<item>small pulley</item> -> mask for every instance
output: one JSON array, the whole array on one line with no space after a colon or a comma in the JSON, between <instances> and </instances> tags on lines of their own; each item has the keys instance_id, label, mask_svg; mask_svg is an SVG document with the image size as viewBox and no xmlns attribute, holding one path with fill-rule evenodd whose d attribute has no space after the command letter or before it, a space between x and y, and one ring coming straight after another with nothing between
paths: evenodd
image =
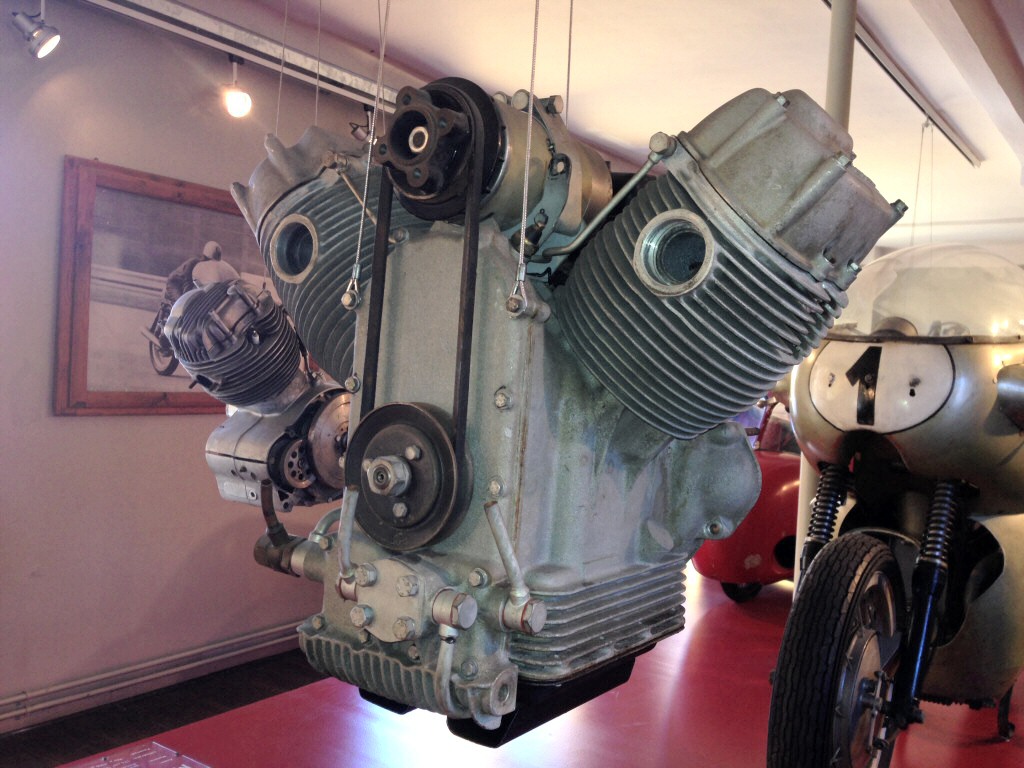
<instances>
[{"instance_id":1,"label":"small pulley","mask_svg":"<svg viewBox=\"0 0 1024 768\"><path fill-rule=\"evenodd\" d=\"M498 166L501 137L500 122L493 100L476 84L460 78L445 78L428 84L421 89L406 87L399 91L396 110L387 133L376 147L375 160L387 168L396 192L405 209L421 219L442 220L457 218L465 211L467 194L483 196ZM470 148L477 133L483 137L483 188L470 190Z\"/></svg>"}]
</instances>

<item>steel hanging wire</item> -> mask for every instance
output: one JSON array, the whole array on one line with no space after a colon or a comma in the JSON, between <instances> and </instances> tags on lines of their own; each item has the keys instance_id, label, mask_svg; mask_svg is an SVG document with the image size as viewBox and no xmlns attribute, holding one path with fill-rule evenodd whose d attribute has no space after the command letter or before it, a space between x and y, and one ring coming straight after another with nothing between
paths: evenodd
<instances>
[{"instance_id":1,"label":"steel hanging wire","mask_svg":"<svg viewBox=\"0 0 1024 768\"><path fill-rule=\"evenodd\" d=\"M313 126L318 126L318 111L321 56L321 36L322 14L322 0L320 0L318 4L317 30L316 39L316 67Z\"/></svg>"},{"instance_id":2,"label":"steel hanging wire","mask_svg":"<svg viewBox=\"0 0 1024 768\"><path fill-rule=\"evenodd\" d=\"M570 0L569 7L567 65L565 95L564 93L563 121L567 130L569 125L569 104L571 77L573 34L574 6L574 0Z\"/></svg>"},{"instance_id":3,"label":"steel hanging wire","mask_svg":"<svg viewBox=\"0 0 1024 768\"><path fill-rule=\"evenodd\" d=\"M361 272L360 260L366 220L368 212L366 202L369 190L369 183L372 164L372 154L376 136L376 128L378 113L383 111L383 70L387 39L387 31L390 13L391 0L386 1L383 24L379 28L380 36L378 66L373 107L370 118L362 201L362 205L357 236L355 259L349 281L343 296L348 298L347 308L352 309L359 304L359 288L358 283ZM378 20L380 26L380 4L378 0Z\"/></svg>"},{"instance_id":4,"label":"steel hanging wire","mask_svg":"<svg viewBox=\"0 0 1024 768\"><path fill-rule=\"evenodd\" d=\"M279 137L279 126L283 85L283 79L285 64L286 44L286 40L289 12L289 0L286 0L285 5L281 41L281 49L279 75L274 135Z\"/></svg>"},{"instance_id":5,"label":"steel hanging wire","mask_svg":"<svg viewBox=\"0 0 1024 768\"><path fill-rule=\"evenodd\" d=\"M534 96L538 43L540 0L535 0L534 21L531 62L531 70L527 111L525 162L522 202L522 210L516 279L507 301L508 308L516 314L522 313L526 308L527 302L524 286L526 275L526 259L525 255L531 156L532 152L532 133L534 118Z\"/></svg>"}]
</instances>

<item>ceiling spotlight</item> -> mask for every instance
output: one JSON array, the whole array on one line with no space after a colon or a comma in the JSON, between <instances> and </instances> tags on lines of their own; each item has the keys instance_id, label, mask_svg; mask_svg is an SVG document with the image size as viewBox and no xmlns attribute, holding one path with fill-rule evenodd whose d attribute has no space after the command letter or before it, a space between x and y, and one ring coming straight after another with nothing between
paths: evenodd
<instances>
[{"instance_id":1,"label":"ceiling spotlight","mask_svg":"<svg viewBox=\"0 0 1024 768\"><path fill-rule=\"evenodd\" d=\"M226 110L232 117L241 118L249 114L252 107L252 99L250 95L239 87L237 81L238 65L244 62L241 58L229 53L229 59L232 64L232 82L230 86L225 87L223 94L224 105Z\"/></svg>"},{"instance_id":2,"label":"ceiling spotlight","mask_svg":"<svg viewBox=\"0 0 1024 768\"><path fill-rule=\"evenodd\" d=\"M29 44L29 50L37 58L42 58L49 54L57 45L60 40L60 35L57 29L44 23L44 3L41 1L39 14L31 15L21 12L12 12L14 26L22 33Z\"/></svg>"}]
</instances>

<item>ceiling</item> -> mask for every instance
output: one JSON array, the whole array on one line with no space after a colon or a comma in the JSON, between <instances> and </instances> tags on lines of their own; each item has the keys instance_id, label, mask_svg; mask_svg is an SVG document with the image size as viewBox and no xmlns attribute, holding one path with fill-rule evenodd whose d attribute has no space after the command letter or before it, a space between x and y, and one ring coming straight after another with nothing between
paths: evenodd
<instances>
[{"instance_id":1,"label":"ceiling","mask_svg":"<svg viewBox=\"0 0 1024 768\"><path fill-rule=\"evenodd\" d=\"M1017 246L1024 261L1024 0L859 0L858 20L982 160L976 168L939 131L924 128L925 116L861 45L855 52L850 121L858 167L870 177L889 200L903 199L912 209L881 241L886 248L931 241L957 240ZM534 92L539 95L566 94L569 129L626 162L640 165L651 133L688 130L719 105L752 86L782 91L797 87L824 104L831 10L823 0L679 0L672 2L601 0L540 0ZM526 0L390 0L385 60L427 80L452 74L470 78L489 91L513 91L530 85L535 4ZM291 28L322 29L325 41L341 38L375 57L379 49L380 20L389 0L239 0L228 2L191 3L244 28L255 17L282 19L286 2ZM320 55L325 62L350 67L338 47L326 42ZM360 74L375 78L362 61Z\"/></svg>"}]
</instances>

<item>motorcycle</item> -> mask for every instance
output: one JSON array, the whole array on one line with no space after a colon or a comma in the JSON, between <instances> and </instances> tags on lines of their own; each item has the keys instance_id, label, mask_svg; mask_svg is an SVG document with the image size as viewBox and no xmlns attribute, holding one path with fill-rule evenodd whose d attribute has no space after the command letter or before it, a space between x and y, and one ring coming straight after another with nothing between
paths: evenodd
<instances>
[{"instance_id":1,"label":"motorcycle","mask_svg":"<svg viewBox=\"0 0 1024 768\"><path fill-rule=\"evenodd\" d=\"M152 365L157 374L163 376L171 376L178 367L178 360L174 353L168 340L164 334L164 326L171 311L171 304L162 300L155 316L149 327L144 327L139 330L149 343L149 357Z\"/></svg>"},{"instance_id":2,"label":"motorcycle","mask_svg":"<svg viewBox=\"0 0 1024 768\"><path fill-rule=\"evenodd\" d=\"M1010 698L1024 659L1024 269L983 250L962 246L917 246L890 254L869 264L851 288L849 306L821 346L793 373L790 408L798 443L818 479L802 547L799 578L773 678L768 745L768 767L888 766L898 734L923 718L921 701L996 708L998 734L1011 739Z\"/></svg>"}]
</instances>

